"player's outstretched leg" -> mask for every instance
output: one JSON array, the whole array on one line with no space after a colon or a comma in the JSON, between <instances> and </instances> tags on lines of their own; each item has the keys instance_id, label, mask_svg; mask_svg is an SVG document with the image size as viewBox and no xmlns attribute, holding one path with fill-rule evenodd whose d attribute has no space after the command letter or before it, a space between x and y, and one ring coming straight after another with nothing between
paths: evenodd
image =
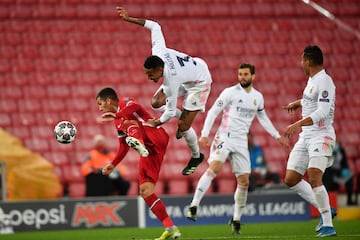
<instances>
[{"instance_id":1,"label":"player's outstretched leg","mask_svg":"<svg viewBox=\"0 0 360 240\"><path fill-rule=\"evenodd\" d=\"M128 136L125 140L128 146L129 146L135 150L143 157L147 157L149 154L149 153L144 144L142 143L137 139L133 137Z\"/></svg>"},{"instance_id":2,"label":"player's outstretched leg","mask_svg":"<svg viewBox=\"0 0 360 240\"><path fill-rule=\"evenodd\" d=\"M159 238L154 239L157 240L161 240L172 239L176 239L180 238L181 234L178 228L176 227L172 229L166 229Z\"/></svg>"},{"instance_id":3,"label":"player's outstretched leg","mask_svg":"<svg viewBox=\"0 0 360 240\"><path fill-rule=\"evenodd\" d=\"M191 158L187 165L185 167L182 171L182 175L190 175L194 173L196 169L201 163L204 159L204 156L201 152L199 158Z\"/></svg>"}]
</instances>

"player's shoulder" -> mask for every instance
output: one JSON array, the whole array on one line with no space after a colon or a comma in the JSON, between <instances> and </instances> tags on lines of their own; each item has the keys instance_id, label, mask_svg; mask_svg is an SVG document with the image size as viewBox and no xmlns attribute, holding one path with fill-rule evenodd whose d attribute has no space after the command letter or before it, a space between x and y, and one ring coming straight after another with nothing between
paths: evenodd
<instances>
[{"instance_id":1,"label":"player's shoulder","mask_svg":"<svg viewBox=\"0 0 360 240\"><path fill-rule=\"evenodd\" d=\"M263 96L262 92L257 89L253 87L252 86L251 93L253 95L263 97Z\"/></svg>"},{"instance_id":2,"label":"player's shoulder","mask_svg":"<svg viewBox=\"0 0 360 240\"><path fill-rule=\"evenodd\" d=\"M135 103L135 102L134 98L124 96L119 99L120 105L123 105L124 106L128 104L129 103Z\"/></svg>"},{"instance_id":3,"label":"player's shoulder","mask_svg":"<svg viewBox=\"0 0 360 240\"><path fill-rule=\"evenodd\" d=\"M221 95L224 96L230 96L239 95L235 92L241 92L241 89L235 85L233 86L225 87L222 91Z\"/></svg>"}]
</instances>

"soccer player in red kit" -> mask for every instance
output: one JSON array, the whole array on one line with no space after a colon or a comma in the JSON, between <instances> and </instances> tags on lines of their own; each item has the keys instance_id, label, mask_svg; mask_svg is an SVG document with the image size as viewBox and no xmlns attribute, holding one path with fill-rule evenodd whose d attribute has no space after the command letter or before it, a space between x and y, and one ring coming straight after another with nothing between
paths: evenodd
<instances>
[{"instance_id":1,"label":"soccer player in red kit","mask_svg":"<svg viewBox=\"0 0 360 240\"><path fill-rule=\"evenodd\" d=\"M102 121L114 121L117 132L118 130L119 147L116 155L114 159L101 170L104 175L109 175L117 164L123 159L131 147L140 153L139 168L139 188L140 194L150 209L163 225L165 229L164 233L157 240L170 239L176 239L180 237L181 233L167 213L166 208L163 202L154 192L155 185L158 179L161 166L168 142L169 137L165 130L161 127L154 127L146 122L153 118L145 109L131 98L123 97L119 99L114 89L110 88L104 88L97 94L96 99L100 111L103 112Z\"/></svg>"}]
</instances>

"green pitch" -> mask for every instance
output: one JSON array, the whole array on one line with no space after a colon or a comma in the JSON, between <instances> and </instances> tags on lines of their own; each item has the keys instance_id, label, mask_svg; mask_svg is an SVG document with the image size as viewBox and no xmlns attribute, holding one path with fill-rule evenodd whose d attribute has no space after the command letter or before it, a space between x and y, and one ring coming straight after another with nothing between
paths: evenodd
<instances>
[{"instance_id":1,"label":"green pitch","mask_svg":"<svg viewBox=\"0 0 360 240\"><path fill-rule=\"evenodd\" d=\"M299 222L275 223L242 224L241 235L234 237L231 233L230 227L226 224L222 225L200 226L179 226L182 233L181 239L188 240L200 240L239 239L255 239L259 240L272 239L293 240L306 239L316 239L314 229L318 221L314 220L313 221ZM161 235L163 228L154 227L145 229L131 228L112 228L102 229L80 230L47 231L29 232L22 232L9 235L0 235L0 240L128 240L150 240ZM334 223L338 235L335 239L339 240L342 239L351 240L360 239L360 220L342 221L335 220Z\"/></svg>"}]
</instances>

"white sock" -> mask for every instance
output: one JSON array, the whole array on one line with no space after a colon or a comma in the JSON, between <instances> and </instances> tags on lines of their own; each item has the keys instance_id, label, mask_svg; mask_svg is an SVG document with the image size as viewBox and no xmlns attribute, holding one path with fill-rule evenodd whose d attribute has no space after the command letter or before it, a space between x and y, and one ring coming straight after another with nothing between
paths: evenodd
<instances>
[{"instance_id":1,"label":"white sock","mask_svg":"<svg viewBox=\"0 0 360 240\"><path fill-rule=\"evenodd\" d=\"M209 188L212 182L212 181L216 176L216 175L211 169L207 169L207 170L200 178L196 187L196 188L193 199L190 205L191 206L197 206L201 203L200 202Z\"/></svg>"},{"instance_id":2,"label":"white sock","mask_svg":"<svg viewBox=\"0 0 360 240\"><path fill-rule=\"evenodd\" d=\"M315 196L319 206L319 211L321 214L323 222L323 226L328 226L333 227L332 219L331 210L328 193L324 185L321 186L317 187L316 186L313 190Z\"/></svg>"},{"instance_id":3,"label":"white sock","mask_svg":"<svg viewBox=\"0 0 360 240\"><path fill-rule=\"evenodd\" d=\"M187 131L183 132L182 133L183 136L186 141L186 142L192 153L192 157L194 158L198 158L200 157L200 153L199 148L197 136L195 131L191 126Z\"/></svg>"},{"instance_id":4,"label":"white sock","mask_svg":"<svg viewBox=\"0 0 360 240\"><path fill-rule=\"evenodd\" d=\"M246 205L248 192L248 187L240 186L238 185L236 190L234 194L234 202L235 200L234 213L233 220L238 221L240 221L243 211Z\"/></svg>"},{"instance_id":5,"label":"white sock","mask_svg":"<svg viewBox=\"0 0 360 240\"><path fill-rule=\"evenodd\" d=\"M304 180L302 179L299 183L289 188L292 189L294 191L304 199L310 203L319 210L319 206L317 201L313 190L310 184Z\"/></svg>"}]
</instances>

